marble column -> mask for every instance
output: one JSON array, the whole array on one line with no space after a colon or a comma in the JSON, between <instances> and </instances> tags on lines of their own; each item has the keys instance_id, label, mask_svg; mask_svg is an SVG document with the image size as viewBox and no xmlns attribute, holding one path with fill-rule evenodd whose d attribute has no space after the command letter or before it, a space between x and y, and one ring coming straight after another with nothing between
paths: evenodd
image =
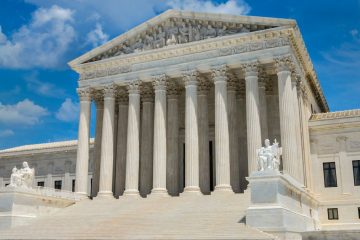
<instances>
[{"instance_id":1,"label":"marble column","mask_svg":"<svg viewBox=\"0 0 360 240\"><path fill-rule=\"evenodd\" d=\"M50 188L54 188L54 184L53 179L52 177L54 168L54 164L53 162L49 162L47 165L47 175L45 181L45 187ZM85 192L87 195L87 188ZM86 181L87 179L87 174L86 176Z\"/></svg>"},{"instance_id":2,"label":"marble column","mask_svg":"<svg viewBox=\"0 0 360 240\"><path fill-rule=\"evenodd\" d=\"M114 193L115 197L123 195L125 188L126 161L126 149L127 137L128 105L128 93L124 88L120 88L118 92L118 112L117 145L117 149L115 169L115 189Z\"/></svg>"},{"instance_id":3,"label":"marble column","mask_svg":"<svg viewBox=\"0 0 360 240\"><path fill-rule=\"evenodd\" d=\"M301 124L301 130L302 134L301 134L303 145L303 155L305 167L304 173L305 185L308 189L314 190L313 176L311 172L310 141L309 130L308 121L310 116L305 109L308 101L307 93L305 85L301 80L298 84L299 84L298 90L299 100L299 108Z\"/></svg>"},{"instance_id":4,"label":"marble column","mask_svg":"<svg viewBox=\"0 0 360 240\"><path fill-rule=\"evenodd\" d=\"M178 106L179 90L177 84L173 81L169 81L167 88L167 166L167 171L166 169L167 176L166 180L168 193L172 196L178 196L180 191L179 186L180 177L179 158L179 104Z\"/></svg>"},{"instance_id":5,"label":"marble column","mask_svg":"<svg viewBox=\"0 0 360 240\"><path fill-rule=\"evenodd\" d=\"M86 88L84 89L78 89L78 94L80 98L80 114L79 118L78 141L77 149L76 172L76 183L75 188L77 193L82 195L87 196L88 167L89 161L89 145L90 123L90 103L91 105L90 88Z\"/></svg>"},{"instance_id":6,"label":"marble column","mask_svg":"<svg viewBox=\"0 0 360 240\"><path fill-rule=\"evenodd\" d=\"M140 177L139 188L141 196L144 197L151 192L153 185L153 150L154 128L154 93L151 84L143 84L141 91L142 108L141 121L141 131L140 168Z\"/></svg>"},{"instance_id":7,"label":"marble column","mask_svg":"<svg viewBox=\"0 0 360 240\"><path fill-rule=\"evenodd\" d=\"M94 98L96 109L96 119L95 134L95 138L93 156L94 165L93 170L93 175L92 186L91 195L92 197L96 197L99 190L100 172L101 152L102 130L103 120L104 100L103 95L101 91L99 91L94 94Z\"/></svg>"},{"instance_id":8,"label":"marble column","mask_svg":"<svg viewBox=\"0 0 360 240\"><path fill-rule=\"evenodd\" d=\"M208 107L208 97L210 86L210 84L206 78L202 77L199 80L198 89L199 87L198 96L198 110L199 132L199 181L200 189L203 194L210 194L210 167L209 144L209 130Z\"/></svg>"},{"instance_id":9,"label":"marble column","mask_svg":"<svg viewBox=\"0 0 360 240\"><path fill-rule=\"evenodd\" d=\"M244 81L240 81L240 90L236 96L237 104L237 117L238 139L238 143L239 145L237 147L238 151L240 164L240 188L242 193L247 187L247 182L246 177L249 176L248 171L247 143L246 145L247 139L247 135L246 116L246 112L245 89L245 83Z\"/></svg>"},{"instance_id":10,"label":"marble column","mask_svg":"<svg viewBox=\"0 0 360 240\"><path fill-rule=\"evenodd\" d=\"M322 167L323 167L321 162L319 161L318 156L318 148L319 150L318 140L316 139L310 139L310 150L311 156L310 154L311 160L311 174L315 176L316 176L323 171ZM316 183L313 186L313 190L316 195L320 195L321 194L321 190L320 189L324 186Z\"/></svg>"},{"instance_id":11,"label":"marble column","mask_svg":"<svg viewBox=\"0 0 360 240\"><path fill-rule=\"evenodd\" d=\"M0 188L6 187L5 186L4 181L3 180L5 172L5 168L3 166L1 167L0 168ZM38 184L34 183L36 187L36 185Z\"/></svg>"},{"instance_id":12,"label":"marble column","mask_svg":"<svg viewBox=\"0 0 360 240\"><path fill-rule=\"evenodd\" d=\"M268 130L268 120L267 113L266 84L267 79L264 71L261 71L260 73L258 85L259 89L259 100L260 114L260 118L262 141L266 140L264 139L269 139ZM271 141L273 140L272 138Z\"/></svg>"},{"instance_id":13,"label":"marble column","mask_svg":"<svg viewBox=\"0 0 360 240\"><path fill-rule=\"evenodd\" d=\"M166 76L167 75L164 74L154 77L153 81L153 85L155 93L155 99L154 122L154 130L153 169L153 188L151 194L167 195L166 182L166 158L167 156L166 151L167 149L166 132Z\"/></svg>"},{"instance_id":14,"label":"marble column","mask_svg":"<svg viewBox=\"0 0 360 240\"><path fill-rule=\"evenodd\" d=\"M238 79L233 75L229 75L229 79L227 85L228 96L227 97L228 107L229 133L229 137L230 159L230 182L232 188L235 193L240 193L241 189L240 188L240 165L239 150L240 146L239 141L239 127L237 117L237 109L238 109L236 97L236 90L238 83Z\"/></svg>"},{"instance_id":15,"label":"marble column","mask_svg":"<svg viewBox=\"0 0 360 240\"><path fill-rule=\"evenodd\" d=\"M128 124L127 137L127 143L126 166L126 173L125 190L124 195L131 196L139 196L139 170L140 140L139 141L140 133L140 81L133 81L128 85L129 97Z\"/></svg>"},{"instance_id":16,"label":"marble column","mask_svg":"<svg viewBox=\"0 0 360 240\"><path fill-rule=\"evenodd\" d=\"M295 126L294 112L293 107L291 103L293 103L292 88L291 70L293 67L293 63L291 57L287 56L283 57L275 58L275 65L277 69L278 80L279 98L280 119L280 123L281 139L280 146L282 147L283 171L298 180L298 176L296 172L296 164L297 152Z\"/></svg>"},{"instance_id":17,"label":"marble column","mask_svg":"<svg viewBox=\"0 0 360 240\"><path fill-rule=\"evenodd\" d=\"M104 107L103 120L102 135L101 154L100 173L100 177L98 197L113 197L113 173L114 151L114 126L115 104L115 85L109 85L104 87Z\"/></svg>"},{"instance_id":18,"label":"marble column","mask_svg":"<svg viewBox=\"0 0 360 240\"><path fill-rule=\"evenodd\" d=\"M72 184L70 176L71 165L71 161L65 161L65 167L64 171L65 169L64 176L64 185L63 189L68 191L72 191Z\"/></svg>"},{"instance_id":19,"label":"marble column","mask_svg":"<svg viewBox=\"0 0 360 240\"><path fill-rule=\"evenodd\" d=\"M299 104L297 87L297 83L300 79L300 75L295 75L293 80L292 83L292 90L293 104L293 108L295 124L296 143L297 149L296 158L296 162L297 170L296 170L299 182L303 184L304 184L304 164L302 150L303 150L303 146L301 138L302 132L301 133L300 119Z\"/></svg>"},{"instance_id":20,"label":"marble column","mask_svg":"<svg viewBox=\"0 0 360 240\"><path fill-rule=\"evenodd\" d=\"M335 139L338 143L339 166L336 168L340 170L340 171L338 179L338 186L340 185L341 186L341 190L343 195L348 195L352 194L353 189L352 186L353 182L354 184L353 174L349 174L349 170L352 170L352 161L348 161L347 152L347 140L348 138L344 136L339 136Z\"/></svg>"},{"instance_id":21,"label":"marble column","mask_svg":"<svg viewBox=\"0 0 360 240\"><path fill-rule=\"evenodd\" d=\"M222 65L212 69L212 77L215 84L215 136L216 172L216 182L215 191L231 192L232 190L230 184L230 157L229 134L228 118L227 105L227 85L226 66Z\"/></svg>"},{"instance_id":22,"label":"marble column","mask_svg":"<svg viewBox=\"0 0 360 240\"><path fill-rule=\"evenodd\" d=\"M248 174L250 175L252 172L257 170L257 149L261 148L262 145L261 140L261 126L259 112L259 99L258 76L258 62L249 62L251 63L244 64L243 67L245 74L246 100L246 114L247 136L247 141L248 163Z\"/></svg>"},{"instance_id":23,"label":"marble column","mask_svg":"<svg viewBox=\"0 0 360 240\"><path fill-rule=\"evenodd\" d=\"M197 71L188 71L183 74L186 92L185 115L185 184L184 193L189 193L200 194L199 181L199 147L198 130L197 107Z\"/></svg>"}]
</instances>

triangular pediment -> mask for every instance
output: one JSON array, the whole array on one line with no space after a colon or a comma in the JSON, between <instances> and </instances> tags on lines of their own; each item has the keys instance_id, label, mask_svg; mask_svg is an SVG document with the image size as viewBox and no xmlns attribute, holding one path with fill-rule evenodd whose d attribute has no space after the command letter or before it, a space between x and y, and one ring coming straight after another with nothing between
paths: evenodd
<instances>
[{"instance_id":1,"label":"triangular pediment","mask_svg":"<svg viewBox=\"0 0 360 240\"><path fill-rule=\"evenodd\" d=\"M295 20L258 17L240 16L221 14L200 13L179 11L175 10L169 10L117 37L105 44L83 55L69 63L72 66L80 64L98 61L114 57L157 49L173 45L177 45L235 34L246 34L246 33L284 26L296 26Z\"/></svg>"}]
</instances>

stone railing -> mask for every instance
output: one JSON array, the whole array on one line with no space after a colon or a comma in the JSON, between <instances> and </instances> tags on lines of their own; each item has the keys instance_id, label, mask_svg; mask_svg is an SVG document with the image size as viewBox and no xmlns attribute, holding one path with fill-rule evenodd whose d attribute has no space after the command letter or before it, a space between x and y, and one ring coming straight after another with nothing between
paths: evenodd
<instances>
[{"instance_id":1,"label":"stone railing","mask_svg":"<svg viewBox=\"0 0 360 240\"><path fill-rule=\"evenodd\" d=\"M74 192L64 190L54 189L55 188L39 187L28 188L22 187L16 187L6 186L8 187L0 188L0 193L12 192L25 193L32 194L40 196L57 198L70 200L72 201L76 201L80 200L80 197Z\"/></svg>"},{"instance_id":2,"label":"stone railing","mask_svg":"<svg viewBox=\"0 0 360 240\"><path fill-rule=\"evenodd\" d=\"M319 113L313 114L310 119L312 121L318 120L335 119L349 117L359 117L360 115L360 109L355 109L353 110L349 110L333 112Z\"/></svg>"}]
</instances>

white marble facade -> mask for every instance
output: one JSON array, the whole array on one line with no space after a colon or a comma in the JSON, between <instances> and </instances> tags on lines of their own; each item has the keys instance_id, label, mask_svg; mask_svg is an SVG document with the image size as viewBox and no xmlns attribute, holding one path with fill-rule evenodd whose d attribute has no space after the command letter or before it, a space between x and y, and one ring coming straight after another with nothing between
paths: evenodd
<instances>
[{"instance_id":1,"label":"white marble facade","mask_svg":"<svg viewBox=\"0 0 360 240\"><path fill-rule=\"evenodd\" d=\"M319 217L323 227L336 225L345 229L360 218L356 216L360 191L359 186L354 186L351 162L360 159L360 145L358 141L360 132L360 113L356 111L337 113L330 113L315 72L298 28L294 20L184 12L170 10L129 31L70 62L70 66L80 74L78 92L80 104L79 133L77 142L69 149L53 148L49 151L23 154L21 149L0 151L0 183L6 184L11 166L25 160L39 169L35 179L44 179L46 186L56 178L63 179L69 191L68 181L76 179L75 189L77 193L94 197L153 196L177 196L182 194L243 193L248 184L245 178L252 172L257 170L257 151L266 139L277 139L283 151L279 170L294 179L320 202ZM338 187L324 188L323 162L335 162L338 175ZM336 222L327 220L327 208L339 208L340 220ZM90 105L93 101L96 107L96 126L90 126ZM90 128L95 128L95 138L92 143L89 134Z\"/></svg>"}]
</instances>

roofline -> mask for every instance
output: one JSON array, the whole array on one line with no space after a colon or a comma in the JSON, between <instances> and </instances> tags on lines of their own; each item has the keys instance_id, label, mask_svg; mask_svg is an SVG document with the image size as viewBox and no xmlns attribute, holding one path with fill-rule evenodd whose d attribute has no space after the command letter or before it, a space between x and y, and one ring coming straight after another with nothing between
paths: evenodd
<instances>
[{"instance_id":1,"label":"roofline","mask_svg":"<svg viewBox=\"0 0 360 240\"><path fill-rule=\"evenodd\" d=\"M45 143L33 144L20 146L6 149L0 150L0 158L12 155L16 153L19 154L26 154L34 151L53 150L67 148L76 147L78 142L77 140L67 140L69 141L64 141ZM89 142L91 146L94 142L94 138L90 138Z\"/></svg>"},{"instance_id":2,"label":"roofline","mask_svg":"<svg viewBox=\"0 0 360 240\"><path fill-rule=\"evenodd\" d=\"M102 52L107 50L117 45L124 40L140 31L145 30L152 26L156 25L165 20L172 17L193 18L206 21L210 19L214 21L228 21L233 23L236 22L247 22L263 24L270 23L282 26L296 26L297 24L294 19L274 18L267 17L249 16L232 15L228 14L208 13L187 11L183 11L171 9L166 11L161 14L154 17L149 20L142 23L133 28L128 31L123 33L102 45L95 48L91 50L71 61L67 63L72 69L76 71L75 67L80 64L88 60Z\"/></svg>"}]
</instances>

